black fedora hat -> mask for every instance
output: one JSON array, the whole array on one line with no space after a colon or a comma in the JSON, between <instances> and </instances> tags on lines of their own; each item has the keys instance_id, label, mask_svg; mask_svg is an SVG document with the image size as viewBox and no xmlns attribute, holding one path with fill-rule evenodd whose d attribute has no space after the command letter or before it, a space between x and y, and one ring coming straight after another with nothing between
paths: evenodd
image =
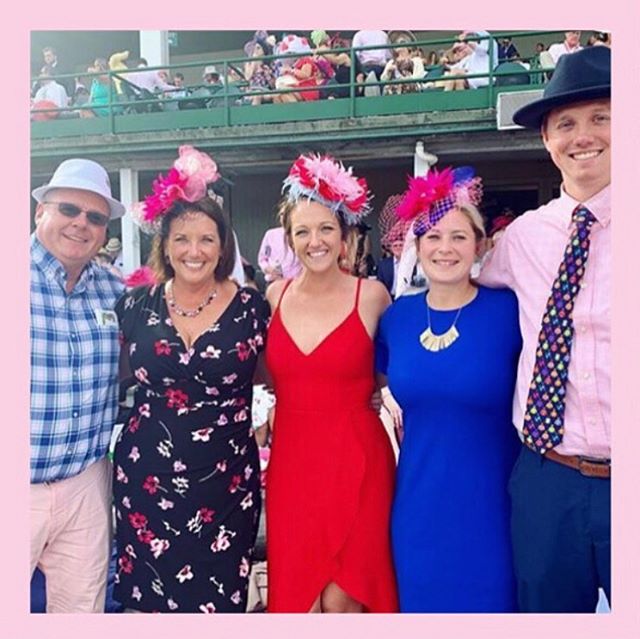
<instances>
[{"instance_id":1,"label":"black fedora hat","mask_svg":"<svg viewBox=\"0 0 640 639\"><path fill-rule=\"evenodd\" d=\"M610 97L611 87L611 52L608 47L600 46L592 46L574 53L563 55L559 60L553 73L553 77L545 87L543 97L524 106L514 113L513 119L516 124L526 127L540 129L545 116L553 109L565 105L584 101Z\"/></svg>"}]
</instances>

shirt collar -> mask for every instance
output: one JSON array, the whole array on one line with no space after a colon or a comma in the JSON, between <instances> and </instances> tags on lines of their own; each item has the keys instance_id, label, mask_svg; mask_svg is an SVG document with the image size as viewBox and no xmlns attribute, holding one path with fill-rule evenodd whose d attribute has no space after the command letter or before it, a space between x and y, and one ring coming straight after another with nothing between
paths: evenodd
<instances>
[{"instance_id":1,"label":"shirt collar","mask_svg":"<svg viewBox=\"0 0 640 639\"><path fill-rule=\"evenodd\" d=\"M561 186L561 191L560 200L567 203L572 212L577 205L583 205L591 212L602 227L606 227L610 224L611 218L611 183L587 200L583 202L576 200L571 196ZM567 226L571 226L571 216L568 217Z\"/></svg>"},{"instance_id":2,"label":"shirt collar","mask_svg":"<svg viewBox=\"0 0 640 639\"><path fill-rule=\"evenodd\" d=\"M44 274L58 282L64 290L67 278L66 272L62 264L54 255L50 253L38 239L35 233L31 234L31 260L33 264L41 270ZM95 277L97 265L91 260L83 270L72 292L73 293L85 291L87 282Z\"/></svg>"}]
</instances>

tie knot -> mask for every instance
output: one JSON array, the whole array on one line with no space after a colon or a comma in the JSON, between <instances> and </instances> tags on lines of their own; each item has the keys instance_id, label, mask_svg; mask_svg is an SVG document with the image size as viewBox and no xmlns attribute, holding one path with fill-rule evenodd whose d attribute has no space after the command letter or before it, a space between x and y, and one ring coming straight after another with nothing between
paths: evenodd
<instances>
[{"instance_id":1,"label":"tie knot","mask_svg":"<svg viewBox=\"0 0 640 639\"><path fill-rule=\"evenodd\" d=\"M574 210L572 216L572 221L576 224L581 225L585 225L590 226L596 219L589 209L582 205L578 205Z\"/></svg>"}]
</instances>

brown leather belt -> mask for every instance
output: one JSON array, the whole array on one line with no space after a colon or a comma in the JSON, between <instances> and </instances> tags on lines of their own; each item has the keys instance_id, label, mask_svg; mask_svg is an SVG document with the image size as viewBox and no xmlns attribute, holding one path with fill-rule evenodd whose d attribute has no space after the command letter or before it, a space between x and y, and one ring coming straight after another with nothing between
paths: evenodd
<instances>
[{"instance_id":1,"label":"brown leather belt","mask_svg":"<svg viewBox=\"0 0 640 639\"><path fill-rule=\"evenodd\" d=\"M609 479L611 475L611 460L605 460L593 459L576 455L572 456L561 455L552 449L543 454L546 458L579 471L583 476Z\"/></svg>"}]
</instances>

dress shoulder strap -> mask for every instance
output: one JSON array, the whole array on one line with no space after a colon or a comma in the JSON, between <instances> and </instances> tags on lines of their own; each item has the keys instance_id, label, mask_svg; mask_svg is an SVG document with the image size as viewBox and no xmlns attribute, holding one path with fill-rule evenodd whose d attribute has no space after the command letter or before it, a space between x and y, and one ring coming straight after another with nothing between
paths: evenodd
<instances>
[{"instance_id":1,"label":"dress shoulder strap","mask_svg":"<svg viewBox=\"0 0 640 639\"><path fill-rule=\"evenodd\" d=\"M358 311L359 303L360 292L361 286L362 278L357 277L357 281L356 290L356 294L354 310Z\"/></svg>"},{"instance_id":2,"label":"dress shoulder strap","mask_svg":"<svg viewBox=\"0 0 640 639\"><path fill-rule=\"evenodd\" d=\"M278 310L281 304L281 302L286 291L292 281L292 279L288 279L285 284L280 294L276 308L276 310Z\"/></svg>"}]
</instances>

